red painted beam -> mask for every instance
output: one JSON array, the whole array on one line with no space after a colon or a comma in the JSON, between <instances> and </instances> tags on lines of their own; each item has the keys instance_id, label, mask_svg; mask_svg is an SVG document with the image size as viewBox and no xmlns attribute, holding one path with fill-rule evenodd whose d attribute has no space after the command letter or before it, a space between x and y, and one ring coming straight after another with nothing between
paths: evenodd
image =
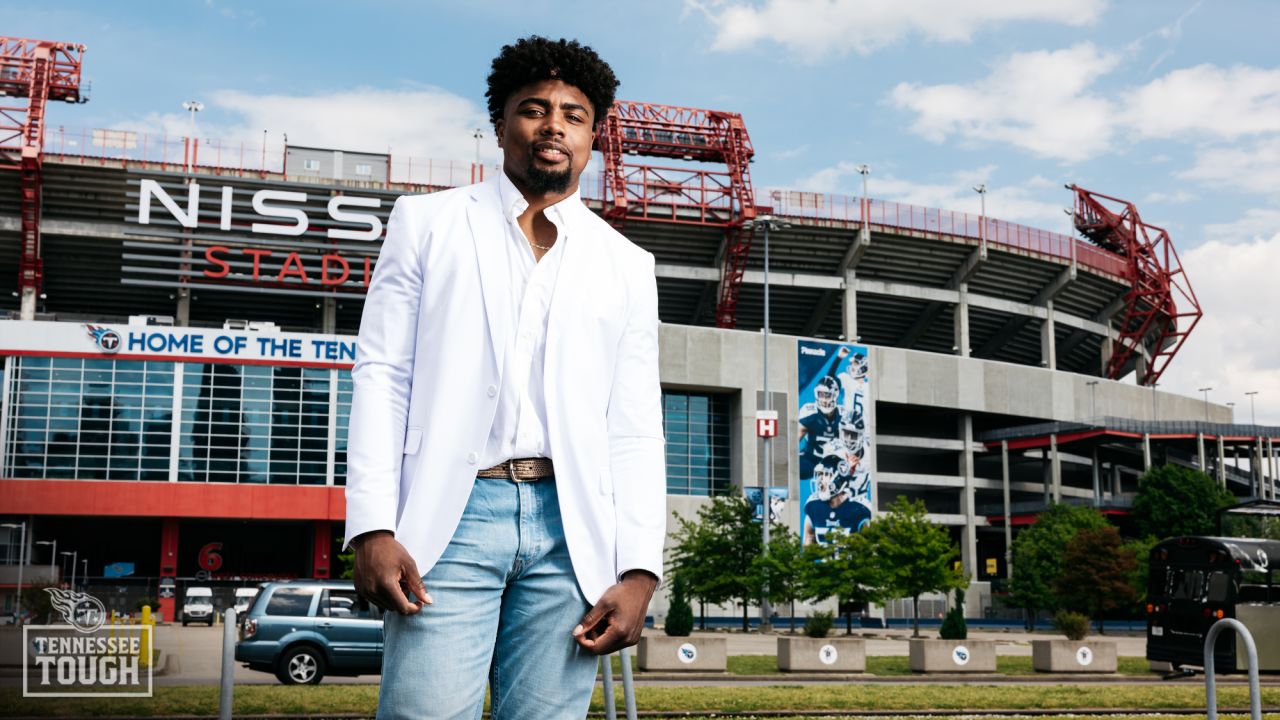
<instances>
[{"instance_id":1,"label":"red painted beam","mask_svg":"<svg viewBox=\"0 0 1280 720\"><path fill-rule=\"evenodd\" d=\"M344 487L167 482L31 479L0 479L0 514L13 514L134 517L261 519L266 520L345 520Z\"/></svg>"}]
</instances>

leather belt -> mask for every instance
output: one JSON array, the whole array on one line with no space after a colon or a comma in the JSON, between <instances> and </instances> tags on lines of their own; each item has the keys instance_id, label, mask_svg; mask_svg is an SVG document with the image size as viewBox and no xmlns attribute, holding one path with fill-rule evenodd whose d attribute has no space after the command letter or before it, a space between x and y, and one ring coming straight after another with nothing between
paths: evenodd
<instances>
[{"instance_id":1,"label":"leather belt","mask_svg":"<svg viewBox=\"0 0 1280 720\"><path fill-rule=\"evenodd\" d=\"M516 483L534 481L552 477L554 473L554 467L551 459L543 457L513 459L478 472L476 477L494 479L508 479Z\"/></svg>"}]
</instances>

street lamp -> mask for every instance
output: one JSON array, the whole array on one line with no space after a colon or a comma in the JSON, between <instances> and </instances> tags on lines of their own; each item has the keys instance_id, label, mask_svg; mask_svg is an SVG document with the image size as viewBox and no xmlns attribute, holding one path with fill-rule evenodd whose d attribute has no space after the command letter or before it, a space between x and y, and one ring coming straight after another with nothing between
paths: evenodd
<instances>
[{"instance_id":1,"label":"street lamp","mask_svg":"<svg viewBox=\"0 0 1280 720\"><path fill-rule=\"evenodd\" d=\"M60 554L65 556L69 555L72 556L71 567L71 577L70 588L75 591L76 566L78 559L78 551L66 552L68 551L64 551Z\"/></svg>"},{"instance_id":2,"label":"street lamp","mask_svg":"<svg viewBox=\"0 0 1280 720\"><path fill-rule=\"evenodd\" d=\"M1207 423L1209 420L1209 413L1208 392L1212 390L1212 387L1205 387L1197 389L1204 394L1205 419Z\"/></svg>"},{"instance_id":3,"label":"street lamp","mask_svg":"<svg viewBox=\"0 0 1280 720\"><path fill-rule=\"evenodd\" d=\"M480 141L485 137L481 128L476 128L473 133L473 137L476 142L476 155L475 164L480 165Z\"/></svg>"},{"instance_id":4,"label":"street lamp","mask_svg":"<svg viewBox=\"0 0 1280 720\"><path fill-rule=\"evenodd\" d=\"M190 120L190 136L193 140L196 135L196 114L204 109L203 103L195 100L183 101L181 105L183 109L189 112Z\"/></svg>"},{"instance_id":5,"label":"street lamp","mask_svg":"<svg viewBox=\"0 0 1280 720\"><path fill-rule=\"evenodd\" d=\"M1091 392L1091 421L1096 423L1096 387L1100 382L1097 380L1093 380L1086 383L1090 388Z\"/></svg>"},{"instance_id":6,"label":"street lamp","mask_svg":"<svg viewBox=\"0 0 1280 720\"><path fill-rule=\"evenodd\" d=\"M763 389L765 410L772 410L768 379L770 330L769 235L771 229L781 229L790 226L772 216L766 215L756 218L752 223L752 227L762 227L764 232L764 280L763 341L762 361L763 369ZM763 447L764 475L762 485L763 511L762 524L763 553L767 556L770 539L769 490L772 480L771 451L771 437L765 437ZM768 597L768 584L766 580L763 596L761 600L761 630L767 629L770 624L771 609Z\"/></svg>"},{"instance_id":7,"label":"street lamp","mask_svg":"<svg viewBox=\"0 0 1280 720\"><path fill-rule=\"evenodd\" d=\"M51 565L55 563L57 559L57 540L52 540L50 541L37 541L32 544L37 545L51 545L50 563Z\"/></svg>"},{"instance_id":8,"label":"street lamp","mask_svg":"<svg viewBox=\"0 0 1280 720\"><path fill-rule=\"evenodd\" d=\"M860 219L861 223L860 234L860 241L864 243L869 242L869 204L867 188L868 180L868 176L871 170L870 166L866 164L861 164L856 167L857 172L862 176L862 200L860 210Z\"/></svg>"},{"instance_id":9,"label":"street lamp","mask_svg":"<svg viewBox=\"0 0 1280 720\"><path fill-rule=\"evenodd\" d=\"M86 557L80 560L81 564L81 582L85 582L87 587L87 565L88 561Z\"/></svg>"},{"instance_id":10,"label":"street lamp","mask_svg":"<svg viewBox=\"0 0 1280 720\"><path fill-rule=\"evenodd\" d=\"M1251 425L1256 424L1255 409L1254 396L1258 395L1258 391L1250 391L1245 393L1250 399L1251 417Z\"/></svg>"},{"instance_id":11,"label":"street lamp","mask_svg":"<svg viewBox=\"0 0 1280 720\"><path fill-rule=\"evenodd\" d=\"M21 597L23 582L23 571L26 559L26 521L16 523L8 523L0 524L0 527L11 529L21 528L17 585L15 606L18 622L21 622L22 612L21 604L22 596Z\"/></svg>"},{"instance_id":12,"label":"street lamp","mask_svg":"<svg viewBox=\"0 0 1280 720\"><path fill-rule=\"evenodd\" d=\"M980 240L982 252L985 253L986 247L986 227L985 196L987 192L987 188L985 184L981 184L973 186L973 190L979 194L980 198Z\"/></svg>"}]
</instances>

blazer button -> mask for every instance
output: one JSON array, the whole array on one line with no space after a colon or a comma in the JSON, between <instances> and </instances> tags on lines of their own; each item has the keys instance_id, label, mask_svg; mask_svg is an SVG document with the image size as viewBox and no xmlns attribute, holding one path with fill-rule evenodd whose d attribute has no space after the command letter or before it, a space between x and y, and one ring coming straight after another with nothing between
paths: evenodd
<instances>
[{"instance_id":1,"label":"blazer button","mask_svg":"<svg viewBox=\"0 0 1280 720\"><path fill-rule=\"evenodd\" d=\"M486 393L490 398L495 397L498 391L497 386L492 384L488 386Z\"/></svg>"},{"instance_id":2,"label":"blazer button","mask_svg":"<svg viewBox=\"0 0 1280 720\"><path fill-rule=\"evenodd\" d=\"M467 456L467 462L473 465L477 463L478 459L478 454L475 452L470 452Z\"/></svg>"}]
</instances>

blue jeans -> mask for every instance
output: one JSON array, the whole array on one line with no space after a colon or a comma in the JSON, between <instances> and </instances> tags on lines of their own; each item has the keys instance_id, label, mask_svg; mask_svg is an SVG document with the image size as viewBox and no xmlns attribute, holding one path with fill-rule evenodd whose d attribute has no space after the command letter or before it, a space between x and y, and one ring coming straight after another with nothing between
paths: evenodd
<instances>
[{"instance_id":1,"label":"blue jeans","mask_svg":"<svg viewBox=\"0 0 1280 720\"><path fill-rule=\"evenodd\" d=\"M576 582L563 531L554 478L519 484L506 480L477 478L457 530L438 563L423 578L434 603L413 616L384 615L385 648L377 718L481 718L487 680L493 720L546 720L585 717L596 678L597 657L581 649L570 634L589 607Z\"/></svg>"}]
</instances>

